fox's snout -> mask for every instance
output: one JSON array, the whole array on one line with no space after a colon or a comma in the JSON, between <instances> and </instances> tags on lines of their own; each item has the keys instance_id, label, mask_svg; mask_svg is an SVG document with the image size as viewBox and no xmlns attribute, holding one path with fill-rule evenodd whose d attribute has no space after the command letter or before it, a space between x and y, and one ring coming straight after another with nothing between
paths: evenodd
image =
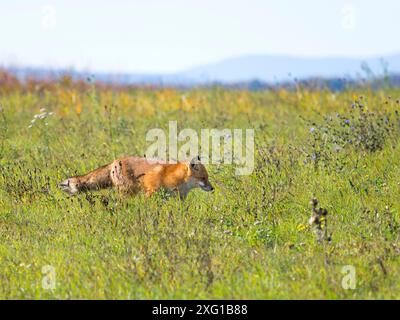
<instances>
[{"instance_id":1,"label":"fox's snout","mask_svg":"<svg viewBox=\"0 0 400 320\"><path fill-rule=\"evenodd\" d=\"M199 185L201 189L207 192L211 192L214 191L214 187L209 183L207 184L203 182L199 182Z\"/></svg>"}]
</instances>

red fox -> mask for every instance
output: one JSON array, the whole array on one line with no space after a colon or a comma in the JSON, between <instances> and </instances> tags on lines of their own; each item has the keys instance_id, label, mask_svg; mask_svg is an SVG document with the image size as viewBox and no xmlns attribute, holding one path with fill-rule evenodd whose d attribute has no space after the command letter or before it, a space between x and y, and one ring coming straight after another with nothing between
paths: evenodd
<instances>
[{"instance_id":1,"label":"red fox","mask_svg":"<svg viewBox=\"0 0 400 320\"><path fill-rule=\"evenodd\" d=\"M136 194L142 190L149 198L153 193L165 188L169 194L178 193L181 199L185 199L188 193L193 189L198 187L207 192L215 190L209 181L207 170L200 161L199 155L189 162L179 162L175 164L169 164L159 160L136 157L129 157L118 159L107 165L101 167L85 175L68 178L59 185L60 188L71 195L90 190L98 190L111 187L115 187L121 192L129 194Z\"/></svg>"}]
</instances>

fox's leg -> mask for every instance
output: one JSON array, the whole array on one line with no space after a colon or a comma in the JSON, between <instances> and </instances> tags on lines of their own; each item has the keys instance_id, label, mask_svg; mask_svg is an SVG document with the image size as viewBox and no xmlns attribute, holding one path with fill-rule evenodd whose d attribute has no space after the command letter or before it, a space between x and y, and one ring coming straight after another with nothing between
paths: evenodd
<instances>
[{"instance_id":1,"label":"fox's leg","mask_svg":"<svg viewBox=\"0 0 400 320\"><path fill-rule=\"evenodd\" d=\"M143 180L143 185L146 196L146 198L150 198L152 195L153 194L158 191L159 188L158 187L152 180L147 178L149 178L149 176L145 176Z\"/></svg>"},{"instance_id":2,"label":"fox's leg","mask_svg":"<svg viewBox=\"0 0 400 320\"><path fill-rule=\"evenodd\" d=\"M72 195L81 192L91 190L98 190L110 187L113 185L110 174L111 168L111 164L99 168L85 175L78 176L69 178L64 181L60 183L59 187L64 191Z\"/></svg>"},{"instance_id":3,"label":"fox's leg","mask_svg":"<svg viewBox=\"0 0 400 320\"><path fill-rule=\"evenodd\" d=\"M146 174L143 179L143 187L147 198L151 197L152 194L156 192L160 189L160 185L159 180L155 176L154 172L150 172Z\"/></svg>"},{"instance_id":4,"label":"fox's leg","mask_svg":"<svg viewBox=\"0 0 400 320\"><path fill-rule=\"evenodd\" d=\"M146 198L150 198L156 191L157 193L157 189L151 188L147 188L145 191Z\"/></svg>"}]
</instances>

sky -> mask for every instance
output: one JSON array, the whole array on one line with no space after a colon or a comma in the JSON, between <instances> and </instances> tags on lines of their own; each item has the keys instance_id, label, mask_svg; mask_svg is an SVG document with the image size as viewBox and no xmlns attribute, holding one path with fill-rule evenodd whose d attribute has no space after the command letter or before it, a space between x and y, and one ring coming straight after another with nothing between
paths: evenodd
<instances>
[{"instance_id":1,"label":"sky","mask_svg":"<svg viewBox=\"0 0 400 320\"><path fill-rule=\"evenodd\" d=\"M322 57L333 56L362 57L400 53L400 42L397 35L400 30L400 1L396 0L240 0L116 0L110 1L96 0L62 0L54 1L0 0L0 66L36 66L56 68L63 67L94 71L152 73L173 73L192 67L248 54L262 54Z\"/></svg>"}]
</instances>

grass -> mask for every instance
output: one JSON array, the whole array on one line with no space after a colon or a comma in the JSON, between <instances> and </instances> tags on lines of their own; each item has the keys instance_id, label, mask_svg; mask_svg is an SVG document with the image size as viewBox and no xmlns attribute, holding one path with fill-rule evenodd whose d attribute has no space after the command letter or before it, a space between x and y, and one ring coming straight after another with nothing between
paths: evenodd
<instances>
[{"instance_id":1,"label":"grass","mask_svg":"<svg viewBox=\"0 0 400 320\"><path fill-rule=\"evenodd\" d=\"M400 96L400 89L372 90L368 88L338 93L300 89L296 92L280 91L246 92L216 88L191 90L118 88L74 84L65 79L59 83L3 86L0 90L0 252L0 298L11 299L363 299L400 299L399 232L400 151L398 123L393 111L400 108L395 99ZM146 201L143 195L135 198L122 198L112 189L69 197L57 188L57 183L69 176L87 172L120 156L144 154L148 144L144 137L150 128L168 128L168 120L178 120L178 129L189 128L254 128L256 141L256 168L250 176L234 176L234 167L226 165L209 165L210 179L217 191L211 194L196 190L183 202L176 198L164 199L160 195ZM315 197L328 214L321 225L308 225L313 210L309 200ZM356 286L354 290L345 290L342 285L344 267L350 265L356 269ZM355 123L357 136L363 133L372 143L349 143L352 132L345 115ZM54 268L55 288L46 290L46 265ZM350 107L356 101L366 109L368 125ZM45 107L47 114L37 119L30 128L31 120ZM379 122L382 117L391 121Z\"/></svg>"}]
</instances>

